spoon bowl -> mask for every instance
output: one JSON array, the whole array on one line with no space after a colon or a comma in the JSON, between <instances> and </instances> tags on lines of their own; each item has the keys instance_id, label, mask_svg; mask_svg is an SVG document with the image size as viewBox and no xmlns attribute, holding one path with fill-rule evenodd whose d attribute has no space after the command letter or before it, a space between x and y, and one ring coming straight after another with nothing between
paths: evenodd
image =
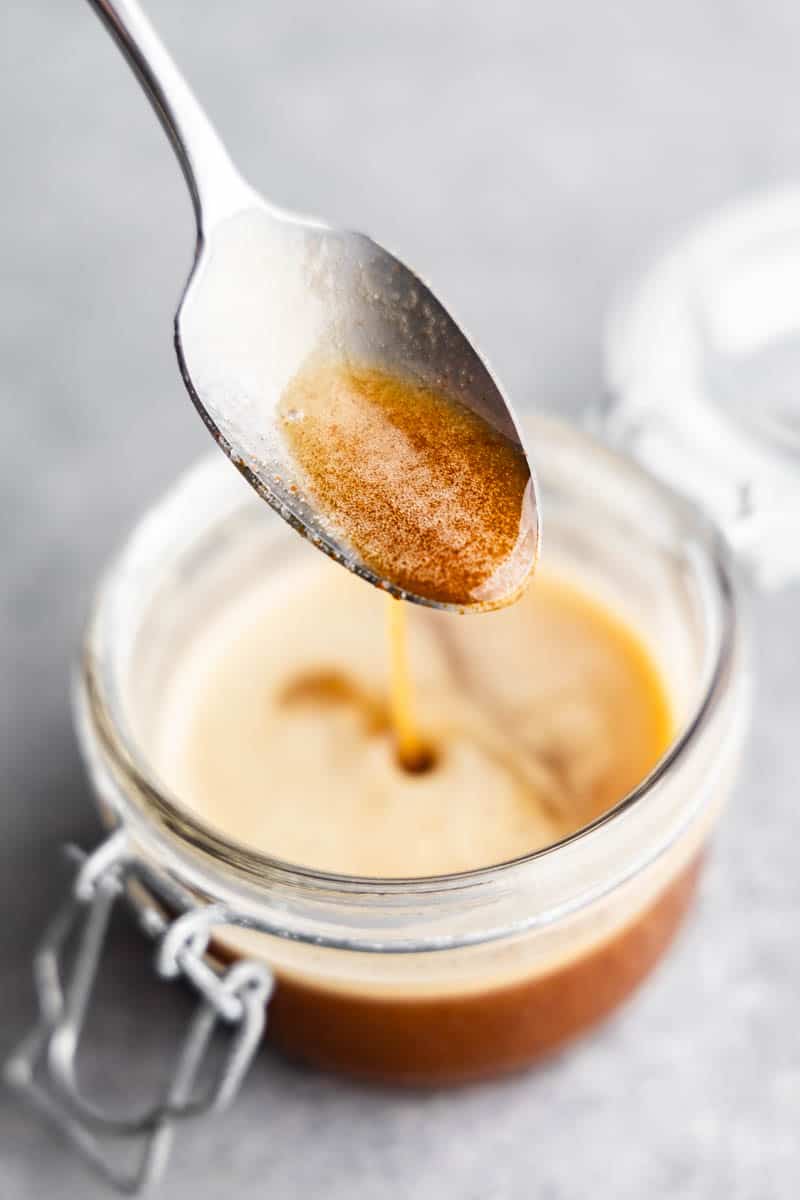
<instances>
[{"instance_id":1,"label":"spoon bowl","mask_svg":"<svg viewBox=\"0 0 800 1200\"><path fill-rule=\"evenodd\" d=\"M280 400L291 381L311 364L338 364L378 370L438 391L482 417L499 434L521 448L521 439L507 403L483 360L432 292L413 272L368 237L280 214L263 203L251 205L217 224L200 242L196 264L176 317L175 341L183 378L195 405L220 446L267 502L316 545L361 576L401 597L440 607L452 607L396 586L392 578L379 577L312 501L282 432L279 417Z\"/></svg>"},{"instance_id":2,"label":"spoon bowl","mask_svg":"<svg viewBox=\"0 0 800 1200\"><path fill-rule=\"evenodd\" d=\"M91 0L137 73L176 149L193 197L198 230L196 259L175 319L175 345L184 382L202 418L224 452L270 505L321 549L367 580L403 598L441 608L463 608L400 584L389 570L376 571L316 502L284 436L280 416L280 400L294 377L316 365L375 370L433 391L478 416L495 435L526 460L520 432L507 401L482 358L440 302L414 272L364 234L346 231L278 209L243 181L199 105L135 0ZM495 607L519 591L535 562L540 538L535 480L526 462L527 483L521 505L520 540L503 575L503 594L480 607Z\"/></svg>"}]
</instances>

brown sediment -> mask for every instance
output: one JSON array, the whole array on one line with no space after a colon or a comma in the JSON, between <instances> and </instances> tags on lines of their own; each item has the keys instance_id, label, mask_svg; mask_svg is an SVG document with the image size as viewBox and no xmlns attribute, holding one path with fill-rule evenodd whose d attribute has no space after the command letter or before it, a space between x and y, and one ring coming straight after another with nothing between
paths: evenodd
<instances>
[{"instance_id":1,"label":"brown sediment","mask_svg":"<svg viewBox=\"0 0 800 1200\"><path fill-rule=\"evenodd\" d=\"M369 734L384 732L388 729L390 722L389 708L385 700L370 691L342 672L330 669L321 668L309 671L288 681L278 696L278 704L289 708L304 705L323 708L343 706L358 712L364 723L365 731Z\"/></svg>"},{"instance_id":2,"label":"brown sediment","mask_svg":"<svg viewBox=\"0 0 800 1200\"><path fill-rule=\"evenodd\" d=\"M283 432L310 496L339 536L343 537L375 574L418 597L465 608L492 608L512 602L525 586L535 563L537 543L529 467L521 447L493 428L484 418L442 393L373 369L330 366L301 371L287 387L280 405Z\"/></svg>"},{"instance_id":3,"label":"brown sediment","mask_svg":"<svg viewBox=\"0 0 800 1200\"><path fill-rule=\"evenodd\" d=\"M341 992L310 985L296 978L280 979L269 1008L269 1037L289 1057L315 1066L382 1083L430 1086L470 1082L520 1069L553 1052L607 1016L639 986L670 945L685 916L694 894L704 855L699 854L682 869L646 909L615 936L553 971L509 985L479 992L416 998L378 996L367 992Z\"/></svg>"}]
</instances>

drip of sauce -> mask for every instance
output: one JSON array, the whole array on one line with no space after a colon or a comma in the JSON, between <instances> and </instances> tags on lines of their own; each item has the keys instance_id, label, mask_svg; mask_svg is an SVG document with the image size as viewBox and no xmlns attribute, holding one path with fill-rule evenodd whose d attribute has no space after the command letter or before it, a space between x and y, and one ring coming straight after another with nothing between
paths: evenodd
<instances>
[{"instance_id":1,"label":"drip of sauce","mask_svg":"<svg viewBox=\"0 0 800 1200\"><path fill-rule=\"evenodd\" d=\"M509 604L523 592L534 566L537 550L537 528L530 471L523 450L476 413L438 391L374 369L336 366L302 370L287 387L279 406L283 432L299 470L299 483L334 529L376 575L429 602L474 609L491 609Z\"/></svg>"},{"instance_id":2,"label":"drip of sauce","mask_svg":"<svg viewBox=\"0 0 800 1200\"><path fill-rule=\"evenodd\" d=\"M434 767L434 754L422 739L416 718L413 686L409 664L407 644L407 619L403 602L388 596L386 600L390 671L390 704L391 722L395 737L398 763L405 770L414 773L421 773Z\"/></svg>"}]
</instances>

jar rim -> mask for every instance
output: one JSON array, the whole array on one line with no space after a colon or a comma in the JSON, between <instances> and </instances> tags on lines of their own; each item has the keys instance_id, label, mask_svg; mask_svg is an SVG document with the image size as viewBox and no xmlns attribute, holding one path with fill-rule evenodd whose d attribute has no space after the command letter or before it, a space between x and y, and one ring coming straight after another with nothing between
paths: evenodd
<instances>
[{"instance_id":1,"label":"jar rim","mask_svg":"<svg viewBox=\"0 0 800 1200\"><path fill-rule=\"evenodd\" d=\"M657 492L668 507L685 515L702 548L721 613L718 640L713 648L702 691L691 715L651 772L609 810L560 840L507 861L449 874L385 878L324 871L296 864L265 854L222 834L207 825L159 782L136 745L114 716L104 658L104 617L109 598L120 578L138 532L167 506L195 472L183 477L142 518L101 581L85 638L78 679L78 703L115 771L126 783L127 816L143 831L157 832L204 862L206 870L226 869L247 886L268 889L277 884L371 896L417 897L468 889L562 855L568 848L586 842L617 823L642 804L687 755L707 725L724 692L731 669L737 638L736 586L726 545L714 524L696 508L631 459L603 445L598 439L557 421L536 416L536 425L549 427L550 432L584 444L593 452L608 456L617 467L624 467ZM79 732L86 752L86 738L79 715ZM193 470L213 469L208 461Z\"/></svg>"}]
</instances>

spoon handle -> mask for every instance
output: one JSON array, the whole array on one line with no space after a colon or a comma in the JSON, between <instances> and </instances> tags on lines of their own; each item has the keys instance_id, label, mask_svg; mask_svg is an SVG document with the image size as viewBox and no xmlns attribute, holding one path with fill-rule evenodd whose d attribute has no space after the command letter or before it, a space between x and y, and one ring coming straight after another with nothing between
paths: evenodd
<instances>
[{"instance_id":1,"label":"spoon handle","mask_svg":"<svg viewBox=\"0 0 800 1200\"><path fill-rule=\"evenodd\" d=\"M252 204L256 197L233 164L223 144L201 106L144 12L135 0L89 0L126 58L153 106L171 142L182 168L190 190L200 237L221 219Z\"/></svg>"}]
</instances>

